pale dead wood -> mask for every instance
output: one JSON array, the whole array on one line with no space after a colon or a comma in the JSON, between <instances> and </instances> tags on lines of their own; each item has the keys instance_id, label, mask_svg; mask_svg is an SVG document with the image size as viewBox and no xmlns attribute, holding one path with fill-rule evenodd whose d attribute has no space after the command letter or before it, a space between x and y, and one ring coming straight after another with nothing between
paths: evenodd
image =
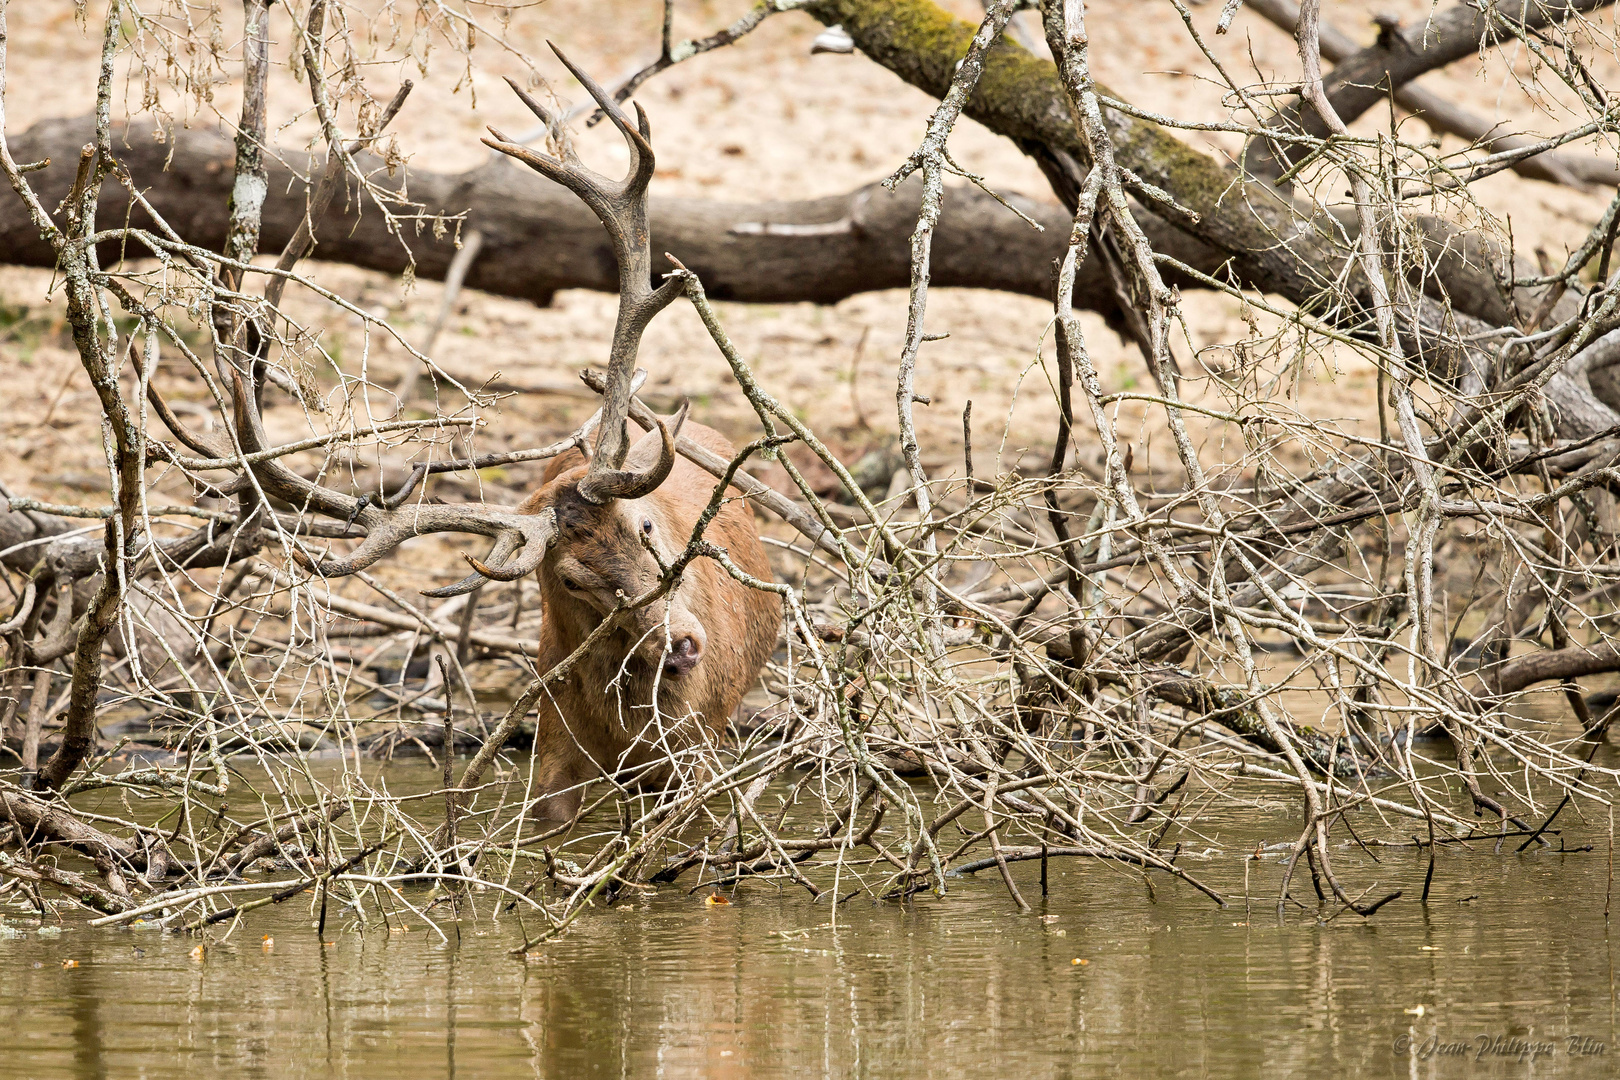
<instances>
[{"instance_id":1,"label":"pale dead wood","mask_svg":"<svg viewBox=\"0 0 1620 1080\"><path fill-rule=\"evenodd\" d=\"M1230 93L1225 117L1178 119L1114 97L1091 76L1108 33L1074 0L1045 5L1046 61L1006 40L1018 3L993 1L975 26L920 0L761 5L745 29L791 6L841 26L852 46L940 99L916 150L891 179L906 201L872 191L806 209L767 205L660 231L650 121L563 59L629 150L622 180L589 171L572 151L565 118L584 113L513 85L544 126L545 151L497 135L489 144L541 175L480 172L475 217L367 163L390 110L372 111L348 138L324 3L296 8L295 44L330 165L310 176L280 234L266 131L264 2L245 0L246 102L210 226L186 235L107 108L121 4L107 14L101 107L58 171L25 168L0 137L15 213L61 267L72 334L106 424L110 506L69 507L0 490L6 589L3 735L51 794L0 781L5 872L126 920L158 913L198 931L314 889L346 913L371 910L379 883L481 884L541 915L534 939L558 936L595 906L691 875L697 885L762 876L838 902L851 886L885 899L957 888L949 874L995 868L1012 910L1029 906L1021 862L1075 857L1129 866L1223 902L1221 883L1178 862L1169 845L1210 804L1241 812L1267 791L1298 801L1277 902L1289 904L1302 858L1322 907L1365 915L1431 888L1359 892L1348 826L1434 849L1478 835L1469 808L1535 844L1569 800L1611 800L1616 774L1587 760L1607 715L1575 679L1620 670L1611 609L1620 574L1620 414L1610 369L1620 348L1614 202L1561 264L1530 267L1472 198L1485 173L1534 157L1452 160L1398 140L1354 138L1353 71L1328 72L1319 3L1293 16L1304 121L1272 128L1181 3L1185 30ZM478 370L453 378L399 332L299 269L306 256L342 254L356 223L443 234L422 246L448 272L459 228L467 287L518 277L536 260L516 196L583 203L593 246L555 280L501 286L516 296L592 280L621 301L604 370L585 373L603 407L580 427L488 455L471 444L495 403ZM900 469L864 480L733 339L701 255L871 254L891 260L821 284L732 261L723 288L830 298L879 283L909 285L906 331L892 368ZM958 243L994 253L1009 234L968 206L1003 214L1029 240L1016 270L980 283L1039 293L1053 308L1025 393L1051 394L1057 420L1035 468L1015 473L984 448L1002 434L964 412L961 454L923 454L931 300ZM735 444L679 410L665 418L639 398L647 324L677 298L690 303L755 419ZM289 287L390 337L435 384L428 415L399 416L282 304ZM1520 35L1580 114L1548 143L1616 134L1604 92L1587 77L1565 5L1515 20L1471 7L1438 20L1448 35L1484 17L1487 46ZM1040 159L1066 214L1002 196L952 158L949 138L964 116L979 119ZM1353 360L1374 373L1378 429L1311 414L1286 392L1291 372ZM393 795L352 767L377 725L441 759L442 791ZM1292 154L1289 198L1190 148L1178 125L1270 139ZM1157 385L1118 388L1090 351L1077 310L1090 305L1121 315ZM547 461L544 479L518 506L442 502L435 476ZM437 532L487 537L463 582L432 589L400 549ZM1251 325L1242 340L1200 343L1177 290L1195 285L1232 295ZM167 802L162 833L66 800L107 786ZM246 755L298 796L231 811L232 755ZM175 412L161 360L185 366L207 394L211 430ZM1518 691L1555 679L1574 731L1522 720ZM333 401L324 430L289 437L266 415L277 394L300 406ZM102 726L112 713L162 759L141 768L109 759ZM266 884L213 881L271 855L296 871ZM387 448L393 480L355 490L345 471ZM303 754L342 748L341 782L322 787ZM785 522L766 560L751 505ZM102 881L53 867L56 851L91 857ZM689 56L666 36L649 79ZM1171 444L1148 462L1143 413ZM1430 729L1451 747L1443 758L1416 744ZM774 492L763 477L779 466L797 495ZM407 243L395 269L428 272ZM1031 285L1030 250L1056 267ZM1378 68L1399 84L1424 65ZM496 694L501 662L522 674Z\"/></svg>"}]
</instances>

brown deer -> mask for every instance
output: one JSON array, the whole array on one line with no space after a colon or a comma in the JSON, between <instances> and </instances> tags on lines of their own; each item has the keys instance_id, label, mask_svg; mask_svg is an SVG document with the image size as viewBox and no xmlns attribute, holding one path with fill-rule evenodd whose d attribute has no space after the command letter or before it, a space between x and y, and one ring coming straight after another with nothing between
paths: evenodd
<instances>
[{"instance_id":1,"label":"brown deer","mask_svg":"<svg viewBox=\"0 0 1620 1080\"><path fill-rule=\"evenodd\" d=\"M744 585L712 558L692 558L665 592L639 608L627 604L658 589L691 540L719 482L675 453L684 426L687 440L729 461L737 452L719 432L685 420L684 406L672 424L642 412L648 432L630 448L625 423L632 404L635 359L645 326L682 288L679 280L652 287L645 193L655 167L647 118L638 105L636 127L596 84L558 52L559 59L579 78L630 144L630 173L624 181L610 181L581 165L555 118L514 83L512 88L550 129L562 156L554 159L497 136L483 141L575 191L601 218L615 247L621 274L620 309L605 381L598 442L589 458L577 447L550 461L541 485L517 510L532 525L502 532L487 565L469 556L475 575L429 595L445 596L537 571L544 611L536 666L544 674L571 656L600 628L605 634L541 694L535 739L540 763L536 817L565 821L578 812L585 784L601 775L622 776L639 785L663 782L682 754L717 736L775 646L781 605L774 594ZM769 580L770 570L751 509L732 488L700 537L724 551L735 568L756 579Z\"/></svg>"},{"instance_id":2,"label":"brown deer","mask_svg":"<svg viewBox=\"0 0 1620 1080\"><path fill-rule=\"evenodd\" d=\"M718 474L738 454L719 433L678 416L671 426L635 399L637 351L646 325L685 288L685 272L653 287L646 202L655 165L647 119L639 104L634 125L606 91L557 52L630 145L630 172L622 182L598 175L579 162L559 121L513 83L514 90L548 127L561 157L537 153L500 136L484 142L573 190L602 219L621 273L619 314L604 379L585 373L604 400L600 412L560 445L541 486L521 506L454 505L410 497L430 473L482 467L517 458L505 455L421 463L392 495L355 497L308 479L273 455L258 403L265 369L262 351L228 382L241 449L254 454L232 492L254 489L344 524L308 528L308 535L349 538L357 528L365 539L344 557L316 556L295 542L290 557L316 577L332 579L366 570L411 537L447 531L490 536L495 542L487 563L468 557L476 574L429 596L469 593L490 580L513 581L537 571L544 605L537 663L548 674L596 634L590 650L529 690L539 707L540 815L553 821L575 815L585 783L601 774L624 775L640 784L660 782L684 753L717 735L775 645L780 604L772 593L740 584L714 556L721 552L739 575L765 582L771 576L750 509L733 488L705 521L718 482L676 455L677 445ZM224 559L238 542L248 554L260 546L261 501L249 501L244 523L218 544L202 531L169 551L190 566L204 544ZM152 383L147 391L155 409L183 445L211 457L238 456L231 444L195 434L179 421ZM756 481L736 473L737 483L826 547L820 525ZM473 787L522 712L514 712L462 775L463 792ZM632 412L647 435L630 448L627 421ZM492 238L488 243L534 243L533 237ZM592 454L582 453L593 427L599 431ZM264 349L273 338L254 330ZM688 550L693 538L708 546Z\"/></svg>"},{"instance_id":3,"label":"brown deer","mask_svg":"<svg viewBox=\"0 0 1620 1080\"><path fill-rule=\"evenodd\" d=\"M535 738L539 762L539 819L566 820L577 811L584 784L600 775L624 773L641 783L661 781L669 771L657 765L718 735L775 646L781 613L778 597L737 582L717 561L699 558L686 565L676 589L649 604L617 614L618 628L584 655L541 699ZM717 481L675 454L671 431L661 424L632 447L623 471L594 475L577 450L552 461L542 486L521 505L523 513L553 512L557 528L538 573L544 614L536 666L544 673L571 655L623 601L645 595L659 584L662 571L682 553ZM746 574L768 580L771 574L750 506L739 499L726 502L703 532ZM684 428L693 441L729 459L736 453L720 433L690 422Z\"/></svg>"}]
</instances>

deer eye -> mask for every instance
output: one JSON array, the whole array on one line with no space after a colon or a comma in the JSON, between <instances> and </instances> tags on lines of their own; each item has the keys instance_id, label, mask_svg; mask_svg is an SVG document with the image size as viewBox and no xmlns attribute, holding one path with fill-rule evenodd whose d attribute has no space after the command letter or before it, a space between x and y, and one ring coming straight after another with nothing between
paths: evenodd
<instances>
[{"instance_id":1,"label":"deer eye","mask_svg":"<svg viewBox=\"0 0 1620 1080\"><path fill-rule=\"evenodd\" d=\"M650 536L652 533L654 528L653 523L650 519L644 519L642 526L642 530L644 534Z\"/></svg>"},{"instance_id":2,"label":"deer eye","mask_svg":"<svg viewBox=\"0 0 1620 1080\"><path fill-rule=\"evenodd\" d=\"M563 577L561 582L565 590L572 592L579 591L579 587L575 581L567 577Z\"/></svg>"}]
</instances>

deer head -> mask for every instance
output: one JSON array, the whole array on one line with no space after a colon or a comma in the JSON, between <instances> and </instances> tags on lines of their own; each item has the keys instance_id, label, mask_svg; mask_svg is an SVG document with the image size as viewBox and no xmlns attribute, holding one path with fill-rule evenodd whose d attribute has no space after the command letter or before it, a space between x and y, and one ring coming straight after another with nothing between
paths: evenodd
<instances>
[{"instance_id":1,"label":"deer head","mask_svg":"<svg viewBox=\"0 0 1620 1080\"><path fill-rule=\"evenodd\" d=\"M294 545L291 557L314 575L332 578L364 571L414 535L454 531L485 535L495 540L487 561L465 555L474 573L456 584L424 593L439 598L471 592L489 581L513 581L540 570L542 587L559 595L547 598L548 611L595 619L654 589L683 548L690 522L675 500L656 496L675 465L675 443L687 413L684 405L671 424L651 416L649 433L631 448L625 423L643 373L634 368L641 338L650 320L682 292L681 279L653 287L646 195L655 167L648 119L638 104L634 124L606 91L553 45L553 49L628 142L631 168L622 181L601 176L581 164L557 118L509 79L514 91L551 130L560 155L556 158L512 142L495 129L485 143L573 190L598 215L612 241L620 271L620 304L605 379L588 372L585 380L603 395L603 408L568 440L583 451L593 429L599 434L586 462L556 476L518 508L421 503L402 505L426 474L449 467L477 467L478 459L420 464L400 491L381 499L347 495L308 480L270 455L248 462L251 477L241 477L226 495L258 483L268 494L346 522L316 535L347 536L358 526L365 540L346 556L318 558ZM678 588L624 616L641 656L678 677L697 666L707 641L703 626L681 600ZM234 421L243 449L254 453L270 449L254 387L233 371ZM148 395L165 422L189 448L214 457L229 457L233 448L194 436L174 415L152 385Z\"/></svg>"},{"instance_id":2,"label":"deer head","mask_svg":"<svg viewBox=\"0 0 1620 1080\"><path fill-rule=\"evenodd\" d=\"M656 427L631 447L622 470L592 473L587 465L577 465L555 476L524 504L525 511L552 515L556 525L541 571L541 588L548 619L574 622L567 636L577 640L626 601L653 592L684 547L692 524L680 500L658 490L675 466L675 442L685 418L685 406L670 423L656 418ZM685 676L700 662L707 644L706 630L678 583L668 593L650 603L620 613L621 624L631 638L635 654L650 665L661 663L667 677Z\"/></svg>"}]
</instances>

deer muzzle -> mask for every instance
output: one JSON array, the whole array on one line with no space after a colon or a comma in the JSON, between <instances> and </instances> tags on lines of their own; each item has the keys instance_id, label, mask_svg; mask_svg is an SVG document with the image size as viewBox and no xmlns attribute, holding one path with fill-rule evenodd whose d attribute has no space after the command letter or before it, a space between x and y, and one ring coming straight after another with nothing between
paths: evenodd
<instances>
[{"instance_id":1,"label":"deer muzzle","mask_svg":"<svg viewBox=\"0 0 1620 1080\"><path fill-rule=\"evenodd\" d=\"M645 661L661 665L664 678L685 678L702 662L707 643L707 635L701 623L688 612L677 609L669 612L667 625L662 618L645 628L641 653Z\"/></svg>"}]
</instances>

